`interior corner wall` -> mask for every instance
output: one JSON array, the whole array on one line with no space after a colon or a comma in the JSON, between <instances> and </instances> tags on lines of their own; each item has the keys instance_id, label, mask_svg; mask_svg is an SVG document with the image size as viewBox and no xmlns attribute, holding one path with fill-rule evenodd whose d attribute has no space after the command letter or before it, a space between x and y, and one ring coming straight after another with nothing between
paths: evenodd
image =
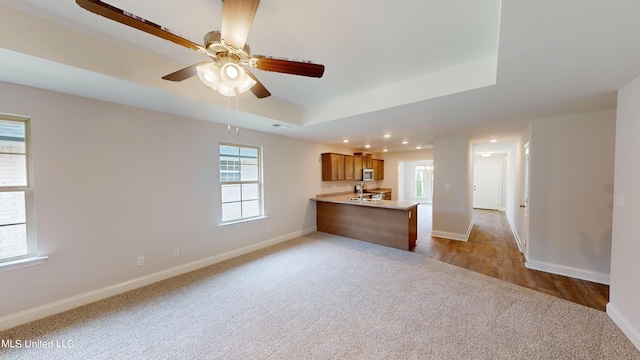
<instances>
[{"instance_id":1,"label":"interior corner wall","mask_svg":"<svg viewBox=\"0 0 640 360\"><path fill-rule=\"evenodd\" d=\"M615 174L614 193L615 205L613 209L610 297L610 301L607 307L607 312L610 316L636 346L640 350L640 288L638 277L640 273L640 262L638 258L640 254L640 242L638 238L638 222L640 214L640 162L637 158L640 153L640 97L640 76L622 88L618 92L615 156Z\"/></svg>"},{"instance_id":2,"label":"interior corner wall","mask_svg":"<svg viewBox=\"0 0 640 360\"><path fill-rule=\"evenodd\" d=\"M601 283L608 284L610 271L614 156L615 142L615 110L535 120L531 124L531 143L529 223L528 252L527 267L535 269Z\"/></svg>"},{"instance_id":3,"label":"interior corner wall","mask_svg":"<svg viewBox=\"0 0 640 360\"><path fill-rule=\"evenodd\" d=\"M102 291L202 262L289 239L314 230L316 225L315 202L309 200L322 190L320 153L333 150L321 144L244 129L237 135L227 133L225 125L181 117L18 85L0 82L0 112L30 117L32 162L38 255L49 255L48 261L40 265L0 272L0 289L11 289L11 296L0 296L0 328L22 320L27 316L52 315L47 311L62 310L90 298L95 301ZM263 146L265 212L268 218L232 226L218 227L221 216L218 159L218 145L222 141ZM135 266L138 255L147 257L145 266ZM180 248L180 257L172 257L174 247Z\"/></svg>"},{"instance_id":4,"label":"interior corner wall","mask_svg":"<svg viewBox=\"0 0 640 360\"><path fill-rule=\"evenodd\" d=\"M434 168L434 181L433 212L432 219L433 223L432 232L433 236L465 241L467 240L472 224L472 189L473 151L472 146L466 136L454 136L435 139L433 152Z\"/></svg>"}]
</instances>

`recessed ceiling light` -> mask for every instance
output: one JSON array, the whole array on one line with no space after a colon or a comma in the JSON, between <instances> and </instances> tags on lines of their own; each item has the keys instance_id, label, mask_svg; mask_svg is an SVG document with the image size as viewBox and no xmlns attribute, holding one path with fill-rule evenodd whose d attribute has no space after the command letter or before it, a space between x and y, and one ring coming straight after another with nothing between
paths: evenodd
<instances>
[{"instance_id":1,"label":"recessed ceiling light","mask_svg":"<svg viewBox=\"0 0 640 360\"><path fill-rule=\"evenodd\" d=\"M364 148L368 148L372 147L368 144L364 146L366 147Z\"/></svg>"},{"instance_id":2,"label":"recessed ceiling light","mask_svg":"<svg viewBox=\"0 0 640 360\"><path fill-rule=\"evenodd\" d=\"M288 126L281 124L276 124L278 123L274 124L271 126L278 128L288 128Z\"/></svg>"},{"instance_id":3,"label":"recessed ceiling light","mask_svg":"<svg viewBox=\"0 0 640 360\"><path fill-rule=\"evenodd\" d=\"M481 153L480 155L485 158L489 157L493 154L489 153Z\"/></svg>"},{"instance_id":4,"label":"recessed ceiling light","mask_svg":"<svg viewBox=\"0 0 640 360\"><path fill-rule=\"evenodd\" d=\"M495 139L491 139L490 141L491 143L495 143L499 140Z\"/></svg>"},{"instance_id":5,"label":"recessed ceiling light","mask_svg":"<svg viewBox=\"0 0 640 360\"><path fill-rule=\"evenodd\" d=\"M421 148L421 146L417 146L416 149L420 150Z\"/></svg>"},{"instance_id":6,"label":"recessed ceiling light","mask_svg":"<svg viewBox=\"0 0 640 360\"><path fill-rule=\"evenodd\" d=\"M388 149L385 148L384 150L383 148L383 152L388 152Z\"/></svg>"},{"instance_id":7,"label":"recessed ceiling light","mask_svg":"<svg viewBox=\"0 0 640 360\"><path fill-rule=\"evenodd\" d=\"M384 138L389 138L392 136L390 134L386 134L385 133Z\"/></svg>"},{"instance_id":8,"label":"recessed ceiling light","mask_svg":"<svg viewBox=\"0 0 640 360\"><path fill-rule=\"evenodd\" d=\"M402 141L402 144L406 144L404 145L408 144L408 141L404 140L406 141Z\"/></svg>"},{"instance_id":9,"label":"recessed ceiling light","mask_svg":"<svg viewBox=\"0 0 640 360\"><path fill-rule=\"evenodd\" d=\"M349 140L348 139L344 139L343 142L344 143L349 143Z\"/></svg>"}]
</instances>

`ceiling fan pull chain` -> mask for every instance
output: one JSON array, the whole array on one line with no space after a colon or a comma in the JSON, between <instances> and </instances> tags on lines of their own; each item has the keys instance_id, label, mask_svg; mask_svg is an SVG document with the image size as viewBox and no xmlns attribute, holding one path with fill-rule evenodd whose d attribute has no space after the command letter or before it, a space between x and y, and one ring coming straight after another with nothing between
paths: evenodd
<instances>
[{"instance_id":1,"label":"ceiling fan pull chain","mask_svg":"<svg viewBox=\"0 0 640 360\"><path fill-rule=\"evenodd\" d=\"M230 133L231 133L230 116L230 99L231 98L227 97L227 123L228 121L227 132Z\"/></svg>"},{"instance_id":2,"label":"ceiling fan pull chain","mask_svg":"<svg viewBox=\"0 0 640 360\"><path fill-rule=\"evenodd\" d=\"M236 96L236 110L239 111L239 97L240 93L238 87L234 88L234 89ZM239 135L240 132L239 127L236 127L236 135Z\"/></svg>"}]
</instances>

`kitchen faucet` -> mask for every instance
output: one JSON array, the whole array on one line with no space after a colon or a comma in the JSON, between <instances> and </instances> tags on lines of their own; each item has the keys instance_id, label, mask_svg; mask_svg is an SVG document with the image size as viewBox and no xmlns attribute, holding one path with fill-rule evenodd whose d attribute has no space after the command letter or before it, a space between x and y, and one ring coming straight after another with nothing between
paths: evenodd
<instances>
[{"instance_id":1,"label":"kitchen faucet","mask_svg":"<svg viewBox=\"0 0 640 360\"><path fill-rule=\"evenodd\" d=\"M362 181L360 184L359 193L359 197L361 201L363 197L363 185L364 185Z\"/></svg>"}]
</instances>

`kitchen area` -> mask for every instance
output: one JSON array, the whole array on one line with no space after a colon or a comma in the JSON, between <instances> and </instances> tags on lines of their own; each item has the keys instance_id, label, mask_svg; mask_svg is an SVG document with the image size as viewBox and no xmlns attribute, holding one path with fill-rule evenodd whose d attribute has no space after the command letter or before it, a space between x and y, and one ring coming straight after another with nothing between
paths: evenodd
<instances>
[{"instance_id":1,"label":"kitchen area","mask_svg":"<svg viewBox=\"0 0 640 360\"><path fill-rule=\"evenodd\" d=\"M310 200L316 201L317 219L317 230L333 234L409 251L415 247L417 236L417 217L418 203L411 201L401 201L393 200L393 189L378 187L378 183L384 179L384 160L374 159L372 154L359 152L352 154L325 153L321 154L323 188L327 189L333 183L339 182L343 184L351 182L354 188L345 191L343 185L339 190L333 184L334 193L330 189Z\"/></svg>"}]
</instances>

